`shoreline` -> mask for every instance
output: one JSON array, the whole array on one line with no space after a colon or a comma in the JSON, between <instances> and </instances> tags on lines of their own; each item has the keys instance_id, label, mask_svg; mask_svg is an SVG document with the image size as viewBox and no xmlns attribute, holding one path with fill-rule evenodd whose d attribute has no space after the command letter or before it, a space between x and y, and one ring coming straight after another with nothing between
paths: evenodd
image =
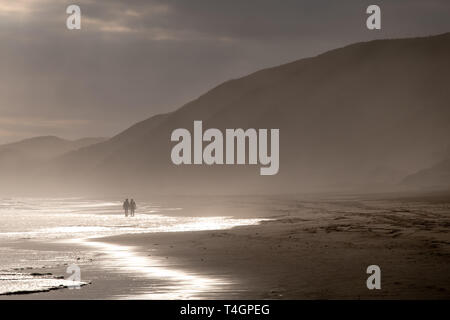
<instances>
[{"instance_id":1,"label":"shoreline","mask_svg":"<svg viewBox=\"0 0 450 320\"><path fill-rule=\"evenodd\" d=\"M332 230L326 226L302 227L303 219L283 218L256 226L242 227L218 231L185 232L172 235L168 234L147 234L125 235L103 238L104 242L140 246L142 252L150 252L154 249L159 256L165 256L175 264L200 273L232 277L238 284L233 291L220 298L237 299L450 299L450 282L447 276L449 271L449 257L431 244L421 244L421 240L413 239L399 241L397 236L389 231L376 231L371 235L362 239L358 231ZM366 286L366 267L381 260L380 266L383 274L382 291L369 291ZM303 235L298 233L298 229L306 231Z\"/></svg>"},{"instance_id":2,"label":"shoreline","mask_svg":"<svg viewBox=\"0 0 450 320\"><path fill-rule=\"evenodd\" d=\"M130 247L136 256L159 261L164 267L193 275L226 281L201 298L210 299L450 299L450 242L447 235L450 219L446 202L437 210L426 203L399 202L394 205L390 202L354 202L345 200L331 203L303 203L297 208L272 212L272 217L279 216L275 220L262 222L258 225L236 227L224 230L128 234L89 240L112 246ZM163 276L158 280L137 274L135 269L118 273L119 265L105 269L105 255L100 254L93 263L82 265L83 275L92 283L79 290L61 290L19 296L15 298L36 299L114 299L147 297L148 290L158 290L168 285ZM380 265L382 276L382 290L368 290L366 286L366 267L373 264ZM194 294L185 298L196 298Z\"/></svg>"}]
</instances>

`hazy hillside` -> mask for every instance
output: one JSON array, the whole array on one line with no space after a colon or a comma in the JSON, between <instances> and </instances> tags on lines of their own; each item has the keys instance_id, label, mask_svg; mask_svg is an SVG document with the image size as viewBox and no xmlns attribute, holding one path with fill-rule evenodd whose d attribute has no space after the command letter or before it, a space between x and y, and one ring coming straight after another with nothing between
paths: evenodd
<instances>
[{"instance_id":1,"label":"hazy hillside","mask_svg":"<svg viewBox=\"0 0 450 320\"><path fill-rule=\"evenodd\" d=\"M18 142L0 145L0 154L10 154L15 153L25 155L31 158L40 159L50 159L68 152L74 150L105 141L105 138L85 138L72 141L53 136L41 136L22 140Z\"/></svg>"},{"instance_id":2,"label":"hazy hillside","mask_svg":"<svg viewBox=\"0 0 450 320\"><path fill-rule=\"evenodd\" d=\"M65 181L64 188L86 192L120 192L124 190L143 193L150 192L175 192L179 193L202 192L230 192L234 193L273 192L369 190L374 187L389 188L395 186L407 175L431 166L442 159L435 155L448 147L450 132L450 80L450 33L424 38L374 41L356 44L328 52L313 58L304 59L277 67L263 70L242 78L226 82L172 113L153 117L137 124L108 141L65 154L46 167L44 184L51 189ZM187 128L192 131L193 120L203 120L204 128L280 128L280 172L274 176L259 176L259 166L176 166L171 163L170 150L174 144L170 142L170 133L177 128Z\"/></svg>"},{"instance_id":3,"label":"hazy hillside","mask_svg":"<svg viewBox=\"0 0 450 320\"><path fill-rule=\"evenodd\" d=\"M105 141L105 138L86 138L75 140L68 140L53 136L40 136L19 141L12 143L0 145L0 173L2 177L2 181L1 186L7 190L15 185L20 189L22 187L21 183L25 183L33 185L32 177L34 172L39 172L52 159L71 151Z\"/></svg>"},{"instance_id":4,"label":"hazy hillside","mask_svg":"<svg viewBox=\"0 0 450 320\"><path fill-rule=\"evenodd\" d=\"M428 190L437 189L445 189L450 190L450 158L449 158L429 168L420 171L414 174L407 176L402 182L405 186L413 187L416 189Z\"/></svg>"}]
</instances>

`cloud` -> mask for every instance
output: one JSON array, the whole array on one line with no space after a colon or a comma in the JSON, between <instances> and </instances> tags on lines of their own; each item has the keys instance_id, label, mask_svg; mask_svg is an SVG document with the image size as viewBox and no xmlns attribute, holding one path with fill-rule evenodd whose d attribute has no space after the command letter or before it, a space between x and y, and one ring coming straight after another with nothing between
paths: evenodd
<instances>
[{"instance_id":1,"label":"cloud","mask_svg":"<svg viewBox=\"0 0 450 320\"><path fill-rule=\"evenodd\" d=\"M383 26L381 32L370 32L365 27L365 7L372 2L365 0L324 1L286 0L281 1L265 0L118 0L98 1L90 0L0 0L0 119L41 119L37 123L46 124L31 132L35 134L48 130L57 135L66 134L73 138L86 135L107 136L114 134L138 121L158 113L171 111L224 81L244 75L262 68L280 64L315 54L350 43L378 38L427 35L450 31L450 8L445 0L420 1L416 0L381 1ZM69 32L66 27L66 7L74 2L82 8L82 30ZM8 123L9 130L27 132L26 126L32 127L31 122ZM68 120L64 125L58 126L61 120Z\"/></svg>"},{"instance_id":2,"label":"cloud","mask_svg":"<svg viewBox=\"0 0 450 320\"><path fill-rule=\"evenodd\" d=\"M34 11L34 7L39 2L36 0L18 0L14 1L4 0L0 0L0 15L13 15L17 14L21 15L25 14L29 14Z\"/></svg>"}]
</instances>

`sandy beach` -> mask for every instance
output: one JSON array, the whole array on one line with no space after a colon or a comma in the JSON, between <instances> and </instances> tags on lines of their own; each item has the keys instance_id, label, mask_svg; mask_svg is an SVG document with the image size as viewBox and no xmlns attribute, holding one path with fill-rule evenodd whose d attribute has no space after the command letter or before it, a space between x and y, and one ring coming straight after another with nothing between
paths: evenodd
<instances>
[{"instance_id":1,"label":"sandy beach","mask_svg":"<svg viewBox=\"0 0 450 320\"><path fill-rule=\"evenodd\" d=\"M202 288L208 292L196 298L238 299L450 299L450 239L448 234L450 222L448 197L432 197L378 200L380 199L311 201L294 202L270 213L271 221L263 221L260 225L237 227L226 230L191 232L171 232L121 235L88 240L109 248L126 248L126 256L117 259L136 259L137 263L146 268L147 259L156 263L155 268L163 266L164 270L181 270L191 278L186 279L195 291L197 278L222 279L222 285ZM163 292L172 273L158 280L146 278L146 274L138 275L131 269L120 271L121 262L114 262L112 268L105 268L105 262L112 257L90 250L93 259L81 262L84 278L89 279L90 284L78 290L65 289L25 295L30 299L64 299L153 298L145 294L149 290ZM366 286L366 267L373 264L379 265L382 273L382 290L368 290ZM25 298L21 294L1 297L8 299ZM49 271L56 275L62 270L54 269ZM73 247L61 248L61 250L73 250ZM163 298L172 297L170 293Z\"/></svg>"},{"instance_id":2,"label":"sandy beach","mask_svg":"<svg viewBox=\"0 0 450 320\"><path fill-rule=\"evenodd\" d=\"M72 300L97 300L101 304L120 305L119 300L143 300L145 316L153 316L152 303L156 305L181 305L164 313L167 318L218 317L246 318L261 315L259 309L269 300L275 305L292 305L294 315L303 316L305 311L296 300L306 300L316 311L329 310L335 317L338 309L318 306L317 300L369 300L361 313L343 307L344 313L365 317L384 308L372 306L373 300L414 300L408 305L418 306L417 300L450 300L450 1L344 1L112 1L0 0L0 263L0 300ZM234 300L214 312L205 305L217 300ZM66 306L63 312L85 315L84 307ZM269 320L279 311L271 307L261 314ZM64 314L50 306L40 314ZM398 310L415 311L402 303ZM13 315L22 309L14 306Z\"/></svg>"}]
</instances>

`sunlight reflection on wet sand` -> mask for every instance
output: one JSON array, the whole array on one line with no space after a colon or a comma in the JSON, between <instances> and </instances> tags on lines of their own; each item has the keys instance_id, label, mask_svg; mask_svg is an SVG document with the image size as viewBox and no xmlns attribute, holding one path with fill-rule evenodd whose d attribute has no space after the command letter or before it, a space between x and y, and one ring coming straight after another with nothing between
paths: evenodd
<instances>
[{"instance_id":1,"label":"sunlight reflection on wet sand","mask_svg":"<svg viewBox=\"0 0 450 320\"><path fill-rule=\"evenodd\" d=\"M143 277L150 280L154 279L156 282L165 284L152 285L146 288L144 287L137 288L144 293L131 296L120 296L117 298L136 299L200 299L212 292L224 291L226 287L230 286L234 283L229 280L205 276L197 274L191 273L168 266L165 259L156 257L148 257L140 255L134 247L112 244L85 239L78 242L81 244L90 247L105 254L105 259L102 259L105 269L113 269L117 272L121 272L131 274L136 277Z\"/></svg>"},{"instance_id":2,"label":"sunlight reflection on wet sand","mask_svg":"<svg viewBox=\"0 0 450 320\"><path fill-rule=\"evenodd\" d=\"M195 273L180 266L174 266L164 257L148 257L146 253L141 253L137 247L130 247L105 243L99 238L109 236L144 233L219 230L245 225L254 225L269 219L251 218L236 218L232 216L185 216L181 213L174 215L165 213L182 210L177 206L164 207L149 201L140 201L138 216L127 219L123 217L121 201L111 201L76 198L2 198L0 202L0 213L2 220L0 227L0 243L15 242L23 243L23 248L0 246L0 269L9 270L29 270L42 268L59 267L70 262L83 264L91 254L104 254L100 261L102 269L119 274L119 280L115 278L107 284L119 283L122 276L132 281L121 288L111 289L113 297L136 299L140 298L153 299L183 299L209 297L229 290L233 280ZM7 279L1 279L0 291L7 293L20 290L25 282L29 291L40 291L47 288L47 279L33 279L34 287L30 288L28 279L17 278L12 282ZM64 250L52 250L51 243L75 244L74 249ZM86 254L75 249L78 244L90 248ZM35 243L45 247L38 250ZM114 294L122 289L124 293Z\"/></svg>"}]
</instances>

